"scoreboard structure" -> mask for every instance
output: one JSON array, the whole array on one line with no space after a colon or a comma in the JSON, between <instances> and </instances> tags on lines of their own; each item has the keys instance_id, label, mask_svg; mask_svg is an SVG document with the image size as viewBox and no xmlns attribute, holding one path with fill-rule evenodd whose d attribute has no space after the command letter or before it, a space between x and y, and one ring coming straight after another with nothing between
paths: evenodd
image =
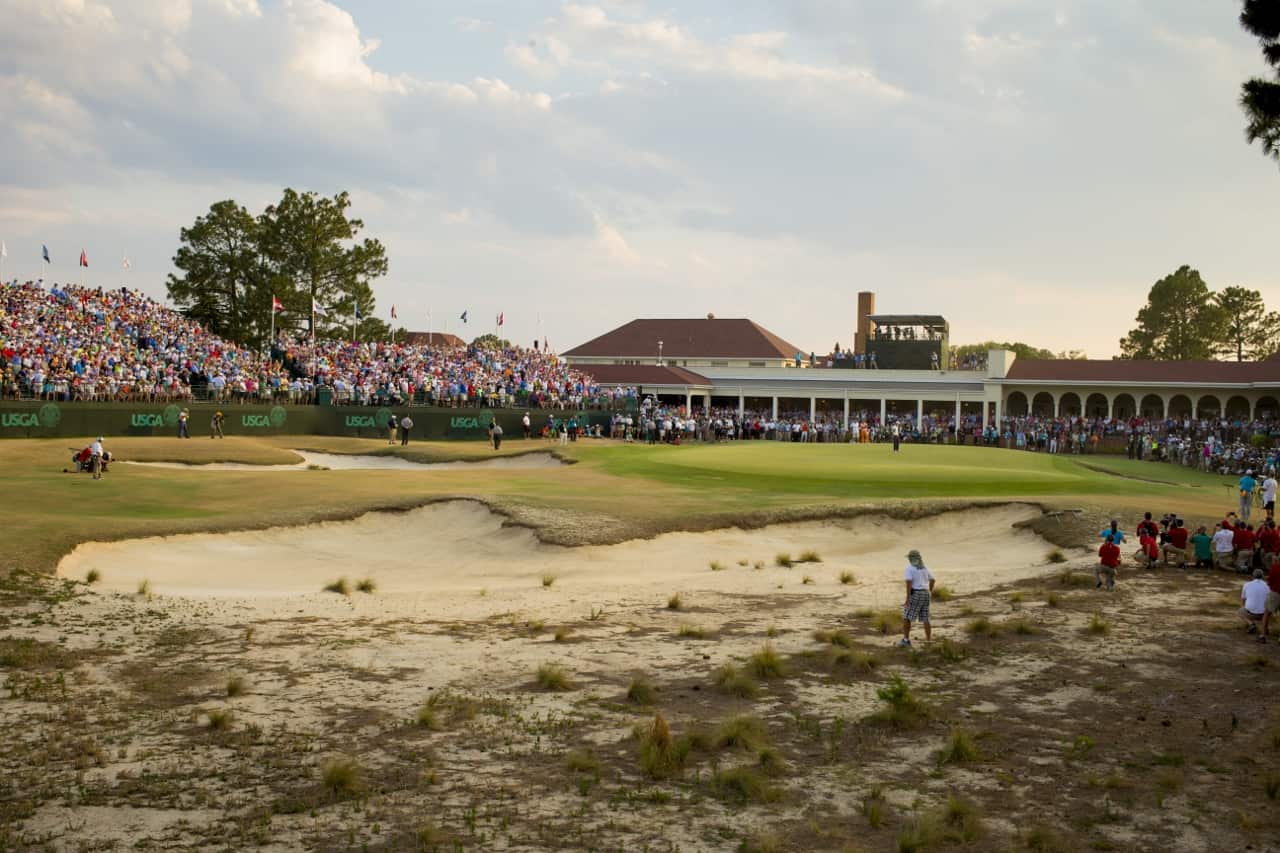
<instances>
[{"instance_id":1,"label":"scoreboard structure","mask_svg":"<svg viewBox=\"0 0 1280 853\"><path fill-rule=\"evenodd\" d=\"M866 342L866 354L874 357L878 369L900 370L935 370L948 368L949 338L949 326L945 318L935 315L896 315L874 314L867 317L870 327Z\"/></svg>"}]
</instances>

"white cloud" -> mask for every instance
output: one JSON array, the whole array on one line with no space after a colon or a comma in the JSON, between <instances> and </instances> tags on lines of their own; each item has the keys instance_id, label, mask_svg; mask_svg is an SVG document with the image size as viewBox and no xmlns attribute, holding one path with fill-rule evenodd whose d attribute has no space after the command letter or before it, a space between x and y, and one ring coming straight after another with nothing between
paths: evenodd
<instances>
[{"instance_id":1,"label":"white cloud","mask_svg":"<svg viewBox=\"0 0 1280 853\"><path fill-rule=\"evenodd\" d=\"M454 26L461 31L466 32L478 32L491 30L493 27L493 22L472 17L462 16L458 16L453 19Z\"/></svg>"}]
</instances>

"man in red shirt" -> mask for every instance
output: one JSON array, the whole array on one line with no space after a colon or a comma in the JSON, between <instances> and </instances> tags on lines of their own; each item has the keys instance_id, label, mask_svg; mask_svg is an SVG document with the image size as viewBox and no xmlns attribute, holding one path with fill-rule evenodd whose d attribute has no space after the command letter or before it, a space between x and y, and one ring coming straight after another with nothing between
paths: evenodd
<instances>
[{"instance_id":1,"label":"man in red shirt","mask_svg":"<svg viewBox=\"0 0 1280 853\"><path fill-rule=\"evenodd\" d=\"M1266 578L1270 591L1267 597L1259 641L1265 643L1269 632L1269 625L1273 615L1280 612L1280 561L1273 561Z\"/></svg>"},{"instance_id":2,"label":"man in red shirt","mask_svg":"<svg viewBox=\"0 0 1280 853\"><path fill-rule=\"evenodd\" d=\"M1098 552L1100 562L1095 571L1095 576L1097 580L1096 588L1102 588L1105 575L1108 590L1114 589L1117 568L1120 561L1120 549L1112 540L1111 536L1107 535Z\"/></svg>"},{"instance_id":3,"label":"man in red shirt","mask_svg":"<svg viewBox=\"0 0 1280 853\"><path fill-rule=\"evenodd\" d=\"M1254 555L1255 534L1251 525L1241 523L1236 527L1233 539L1233 543L1236 553L1236 567L1243 571L1248 571L1252 566Z\"/></svg>"},{"instance_id":4,"label":"man in red shirt","mask_svg":"<svg viewBox=\"0 0 1280 853\"><path fill-rule=\"evenodd\" d=\"M1168 533L1168 540L1162 547L1164 565L1169 565L1169 558L1171 553L1177 558L1179 567L1185 568L1187 560L1187 548L1189 533L1181 519L1176 519L1171 523Z\"/></svg>"},{"instance_id":5,"label":"man in red shirt","mask_svg":"<svg viewBox=\"0 0 1280 853\"><path fill-rule=\"evenodd\" d=\"M1155 566L1159 554L1155 538L1149 531L1140 524L1139 548L1134 554L1135 561L1139 567L1151 568Z\"/></svg>"},{"instance_id":6,"label":"man in red shirt","mask_svg":"<svg viewBox=\"0 0 1280 853\"><path fill-rule=\"evenodd\" d=\"M1136 532L1140 537L1145 532L1154 538L1158 535L1158 528L1156 524L1153 520L1151 512L1146 512L1142 521L1137 525Z\"/></svg>"},{"instance_id":7,"label":"man in red shirt","mask_svg":"<svg viewBox=\"0 0 1280 853\"><path fill-rule=\"evenodd\" d=\"M1260 528L1257 537L1263 556L1263 562L1268 565L1280 551L1280 529L1277 529L1274 519L1267 519Z\"/></svg>"}]
</instances>

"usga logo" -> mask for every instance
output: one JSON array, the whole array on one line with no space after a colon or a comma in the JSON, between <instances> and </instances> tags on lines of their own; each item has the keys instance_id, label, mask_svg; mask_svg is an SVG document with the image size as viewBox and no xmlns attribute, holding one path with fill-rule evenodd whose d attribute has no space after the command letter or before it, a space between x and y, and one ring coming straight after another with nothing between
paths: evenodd
<instances>
[{"instance_id":1,"label":"usga logo","mask_svg":"<svg viewBox=\"0 0 1280 853\"><path fill-rule=\"evenodd\" d=\"M133 413L131 416L131 426L138 427L159 427L164 425L164 420L163 415L152 413Z\"/></svg>"},{"instance_id":2,"label":"usga logo","mask_svg":"<svg viewBox=\"0 0 1280 853\"><path fill-rule=\"evenodd\" d=\"M46 403L36 412L7 412L0 415L0 426L7 427L39 427L54 428L60 423L61 415L59 407L53 403Z\"/></svg>"},{"instance_id":3,"label":"usga logo","mask_svg":"<svg viewBox=\"0 0 1280 853\"><path fill-rule=\"evenodd\" d=\"M274 427L281 427L287 419L287 412L283 407L277 406L272 408L267 415L255 414L248 414L242 415L242 426L255 428Z\"/></svg>"},{"instance_id":4,"label":"usga logo","mask_svg":"<svg viewBox=\"0 0 1280 853\"><path fill-rule=\"evenodd\" d=\"M376 425L374 416L364 415L347 415L345 419L345 425L348 427L358 428L375 427Z\"/></svg>"}]
</instances>

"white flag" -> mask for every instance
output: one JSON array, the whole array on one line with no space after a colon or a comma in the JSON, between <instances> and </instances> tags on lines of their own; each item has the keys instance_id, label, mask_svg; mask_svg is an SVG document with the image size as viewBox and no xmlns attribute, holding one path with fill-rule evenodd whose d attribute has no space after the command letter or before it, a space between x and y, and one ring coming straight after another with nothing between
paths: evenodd
<instances>
[{"instance_id":1,"label":"white flag","mask_svg":"<svg viewBox=\"0 0 1280 853\"><path fill-rule=\"evenodd\" d=\"M326 309L313 299L312 304L312 313L317 316L324 317L328 316L328 313Z\"/></svg>"},{"instance_id":2,"label":"white flag","mask_svg":"<svg viewBox=\"0 0 1280 853\"><path fill-rule=\"evenodd\" d=\"M122 260L122 269L126 270L130 269L131 265L129 260L126 255Z\"/></svg>"},{"instance_id":3,"label":"white flag","mask_svg":"<svg viewBox=\"0 0 1280 853\"><path fill-rule=\"evenodd\" d=\"M4 241L0 240L0 258L7 257L7 247Z\"/></svg>"}]
</instances>

